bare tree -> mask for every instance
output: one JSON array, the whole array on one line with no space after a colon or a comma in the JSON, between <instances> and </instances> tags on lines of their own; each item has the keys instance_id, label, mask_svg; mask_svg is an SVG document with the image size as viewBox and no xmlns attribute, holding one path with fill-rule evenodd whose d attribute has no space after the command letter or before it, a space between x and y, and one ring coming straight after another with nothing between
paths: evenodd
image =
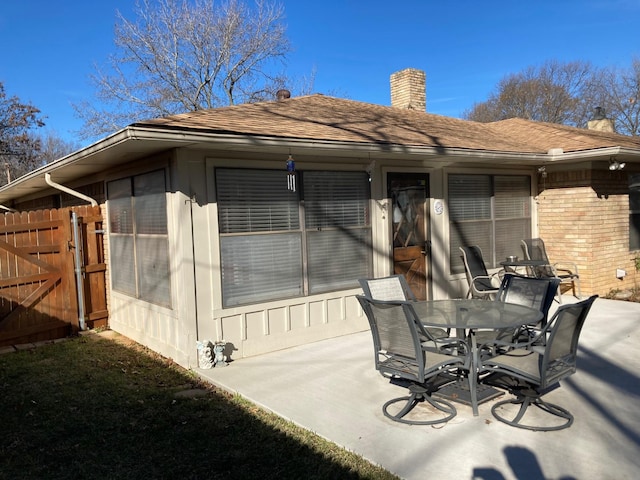
<instances>
[{"instance_id":1,"label":"bare tree","mask_svg":"<svg viewBox=\"0 0 640 480\"><path fill-rule=\"evenodd\" d=\"M640 58L634 58L629 69L608 68L603 71L595 88L599 99L598 106L604 107L608 117L614 119L616 132L633 136L640 136Z\"/></svg>"},{"instance_id":2,"label":"bare tree","mask_svg":"<svg viewBox=\"0 0 640 480\"><path fill-rule=\"evenodd\" d=\"M38 139L33 136L32 129L44 126L44 122L40 114L40 110L28 103L24 103L17 96L7 97L3 83L0 81L0 169L5 175L0 174L0 184L5 184L34 168L33 160L39 153L41 145Z\"/></svg>"},{"instance_id":3,"label":"bare tree","mask_svg":"<svg viewBox=\"0 0 640 480\"><path fill-rule=\"evenodd\" d=\"M96 89L97 100L106 107L97 108L86 102L73 106L84 122L83 135L87 137L108 133L138 120L275 97L275 91L283 86L284 77L274 72L281 68L291 48L285 33L283 6L263 0L256 0L252 8L240 0L226 0L218 3L213 0L137 0L135 9L136 21L128 20L118 12L115 33L116 53L109 58L108 68L96 67L96 73L90 78Z\"/></svg>"},{"instance_id":4,"label":"bare tree","mask_svg":"<svg viewBox=\"0 0 640 480\"><path fill-rule=\"evenodd\" d=\"M38 156L39 162L42 164L50 163L78 150L82 147L80 144L74 141L65 140L56 133L54 132L48 132L39 136L38 139L41 147Z\"/></svg>"},{"instance_id":5,"label":"bare tree","mask_svg":"<svg viewBox=\"0 0 640 480\"><path fill-rule=\"evenodd\" d=\"M512 118L522 118L531 120L580 126L585 125L593 106L590 100L592 96L591 89L596 71L589 63L581 62L560 63L556 61L548 61L540 67L530 67L519 73L509 75L502 79L486 102L478 103L463 114L463 118L483 122L489 122Z\"/></svg>"}]
</instances>

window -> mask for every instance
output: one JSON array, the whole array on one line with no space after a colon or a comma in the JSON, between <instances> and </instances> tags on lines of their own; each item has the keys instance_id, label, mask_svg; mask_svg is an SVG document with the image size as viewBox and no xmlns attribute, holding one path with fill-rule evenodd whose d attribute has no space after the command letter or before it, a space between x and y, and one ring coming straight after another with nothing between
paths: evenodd
<instances>
[{"instance_id":1,"label":"window","mask_svg":"<svg viewBox=\"0 0 640 480\"><path fill-rule=\"evenodd\" d=\"M510 255L517 255L521 250L521 240L531 236L531 221L530 176L482 175L455 175L448 176L448 199L450 230L450 257L451 273L460 273L465 270L460 254L459 247L465 245L478 245L482 250L484 259L488 268L498 267L500 261Z\"/></svg>"},{"instance_id":2,"label":"window","mask_svg":"<svg viewBox=\"0 0 640 480\"><path fill-rule=\"evenodd\" d=\"M109 211L111 271L113 289L151 303L171 307L171 300L168 243L165 178L164 170L144 174L107 183L107 192Z\"/></svg>"},{"instance_id":3,"label":"window","mask_svg":"<svg viewBox=\"0 0 640 480\"><path fill-rule=\"evenodd\" d=\"M287 189L287 172L274 170L216 169L216 183L221 250L221 266L223 305L228 306L299 296L358 286L357 279L368 276L371 271L371 231L368 206L369 198L369 184L367 175L361 172L297 172L302 181L298 193Z\"/></svg>"},{"instance_id":4,"label":"window","mask_svg":"<svg viewBox=\"0 0 640 480\"><path fill-rule=\"evenodd\" d=\"M630 250L640 250L640 175L637 174L630 177L629 196L629 246Z\"/></svg>"}]
</instances>

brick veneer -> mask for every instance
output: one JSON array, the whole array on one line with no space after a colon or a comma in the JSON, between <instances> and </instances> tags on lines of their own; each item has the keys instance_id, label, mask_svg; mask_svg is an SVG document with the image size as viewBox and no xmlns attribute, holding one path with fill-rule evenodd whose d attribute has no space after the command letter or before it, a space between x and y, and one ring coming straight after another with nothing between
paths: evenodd
<instances>
[{"instance_id":1,"label":"brick veneer","mask_svg":"<svg viewBox=\"0 0 640 480\"><path fill-rule=\"evenodd\" d=\"M393 107L424 111L426 110L426 76L425 72L417 69L409 68L394 73L390 76L391 96L391 104Z\"/></svg>"},{"instance_id":2,"label":"brick veneer","mask_svg":"<svg viewBox=\"0 0 640 480\"><path fill-rule=\"evenodd\" d=\"M550 172L546 179L540 179L540 189L537 199L538 209L539 235L545 242L550 261L555 262L566 260L575 262L579 270L583 295L594 294L604 295L615 289L625 290L636 287L640 277L635 267L635 258L640 252L629 252L629 231L628 171L581 170L564 172ZM624 269L628 275L622 280L616 278L616 269Z\"/></svg>"}]
</instances>

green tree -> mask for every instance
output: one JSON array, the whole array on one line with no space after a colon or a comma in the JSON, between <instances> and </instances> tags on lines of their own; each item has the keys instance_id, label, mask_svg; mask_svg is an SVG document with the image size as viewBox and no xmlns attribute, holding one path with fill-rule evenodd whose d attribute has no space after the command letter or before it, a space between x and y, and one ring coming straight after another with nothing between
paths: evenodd
<instances>
[{"instance_id":1,"label":"green tree","mask_svg":"<svg viewBox=\"0 0 640 480\"><path fill-rule=\"evenodd\" d=\"M135 22L118 13L115 34L116 53L109 58L107 67L98 67L90 79L96 89L96 98L102 106L98 108L87 101L75 106L76 112L84 122L83 135L89 137L106 134L143 119L276 97L274 93L286 83L284 76L273 72L282 66L291 48L285 33L283 6L263 0L256 0L252 8L239 0L227 0L219 2L212 0L137 0L135 8Z\"/></svg>"}]
</instances>

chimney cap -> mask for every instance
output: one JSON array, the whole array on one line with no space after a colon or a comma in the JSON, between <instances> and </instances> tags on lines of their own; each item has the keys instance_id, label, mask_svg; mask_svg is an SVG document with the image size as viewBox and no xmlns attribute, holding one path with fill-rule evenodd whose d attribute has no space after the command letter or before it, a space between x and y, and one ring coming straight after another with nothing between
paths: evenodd
<instances>
[{"instance_id":1,"label":"chimney cap","mask_svg":"<svg viewBox=\"0 0 640 480\"><path fill-rule=\"evenodd\" d=\"M594 120L602 120L606 118L605 108L598 106L594 109L595 111L593 119Z\"/></svg>"},{"instance_id":2,"label":"chimney cap","mask_svg":"<svg viewBox=\"0 0 640 480\"><path fill-rule=\"evenodd\" d=\"M289 90L285 89L281 89L276 92L276 97L277 101L280 101L291 98L291 93Z\"/></svg>"}]
</instances>

